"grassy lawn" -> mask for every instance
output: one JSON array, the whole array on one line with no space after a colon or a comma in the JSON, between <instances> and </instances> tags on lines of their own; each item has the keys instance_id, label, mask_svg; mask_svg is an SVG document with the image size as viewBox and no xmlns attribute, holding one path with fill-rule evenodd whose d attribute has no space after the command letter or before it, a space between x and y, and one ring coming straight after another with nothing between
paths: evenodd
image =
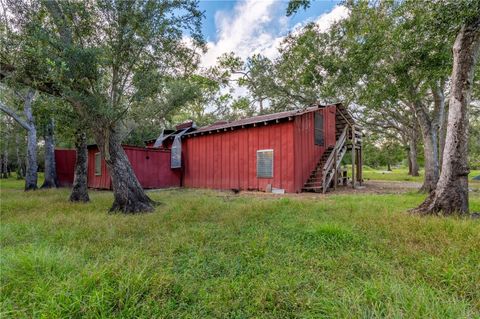
<instances>
[{"instance_id":1,"label":"grassy lawn","mask_svg":"<svg viewBox=\"0 0 480 319\"><path fill-rule=\"evenodd\" d=\"M1 181L0 269L1 289L1 318L211 318L370 318L374 317L407 318L478 318L480 314L480 224L479 220L412 216L404 212L422 201L423 196L415 193L388 195L341 195L268 198L201 190L171 190L149 192L152 198L163 203L153 213L142 215L111 215L106 213L113 197L110 192L91 192L92 202L85 205L68 203L68 189L23 192L21 181ZM480 211L480 195L471 196L471 210Z\"/></svg>"},{"instance_id":2,"label":"grassy lawn","mask_svg":"<svg viewBox=\"0 0 480 319\"><path fill-rule=\"evenodd\" d=\"M424 172L422 168L420 171L420 176L415 177L408 175L408 168L393 168L390 172L385 169L376 169L364 166L363 174L365 180L375 180L398 181L406 181L423 182L423 176ZM469 182L476 183L480 181L473 181L472 178L476 176L480 175L480 170L471 170L469 177ZM351 166L348 167L349 177L351 170Z\"/></svg>"}]
</instances>

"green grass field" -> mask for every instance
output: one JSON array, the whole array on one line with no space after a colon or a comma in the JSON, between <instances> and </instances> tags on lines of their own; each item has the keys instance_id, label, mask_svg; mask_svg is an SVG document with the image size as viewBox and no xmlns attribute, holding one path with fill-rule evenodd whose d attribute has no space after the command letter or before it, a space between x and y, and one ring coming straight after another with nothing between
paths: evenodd
<instances>
[{"instance_id":1,"label":"green grass field","mask_svg":"<svg viewBox=\"0 0 480 319\"><path fill-rule=\"evenodd\" d=\"M365 166L363 171L364 179L369 180L375 180L398 181L404 181L423 182L423 176L424 172L422 168L420 171L420 176L415 177L408 175L408 168L393 168L390 172L385 169L376 169ZM476 176L480 175L480 170L471 170L469 177L469 182L475 183L479 183L480 181L473 181L472 178ZM351 166L347 168L350 175Z\"/></svg>"},{"instance_id":2,"label":"green grass field","mask_svg":"<svg viewBox=\"0 0 480 319\"><path fill-rule=\"evenodd\" d=\"M23 193L21 181L1 181L0 269L1 289L1 318L347 318L478 318L480 314L480 224L479 220L413 216L405 212L422 201L423 196L413 192L402 195L342 195L287 197L265 197L196 190L169 190L148 192L153 199L163 203L152 213L140 215L112 215L106 213L113 198L110 192L90 192L92 203L76 204L67 202L69 189L45 190ZM480 197L478 193L471 198L471 209L480 211Z\"/></svg>"}]
</instances>

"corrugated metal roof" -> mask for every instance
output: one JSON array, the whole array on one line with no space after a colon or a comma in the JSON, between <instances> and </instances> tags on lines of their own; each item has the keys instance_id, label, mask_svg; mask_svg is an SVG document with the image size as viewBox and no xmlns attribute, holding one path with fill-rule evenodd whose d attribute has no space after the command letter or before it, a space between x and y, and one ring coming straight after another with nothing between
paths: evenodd
<instances>
[{"instance_id":1,"label":"corrugated metal roof","mask_svg":"<svg viewBox=\"0 0 480 319\"><path fill-rule=\"evenodd\" d=\"M230 122L218 122L208 126L201 127L196 130L190 132L185 135L193 135L199 133L203 133L215 131L219 130L223 130L231 128L240 127L262 123L266 123L279 120L297 116L317 110L317 109L326 107L331 105L314 104L309 107L302 109L288 111L270 114L261 115L242 119ZM350 114L346 109L341 103L337 103L333 105L335 105L344 118L353 124L354 121Z\"/></svg>"}]
</instances>

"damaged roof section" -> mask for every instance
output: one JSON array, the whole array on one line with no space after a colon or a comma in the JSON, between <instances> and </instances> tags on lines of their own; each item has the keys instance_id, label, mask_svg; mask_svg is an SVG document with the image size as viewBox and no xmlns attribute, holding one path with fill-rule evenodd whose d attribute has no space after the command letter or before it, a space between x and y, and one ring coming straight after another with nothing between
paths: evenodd
<instances>
[{"instance_id":1,"label":"damaged roof section","mask_svg":"<svg viewBox=\"0 0 480 319\"><path fill-rule=\"evenodd\" d=\"M337 122L344 126L345 124L354 125L355 121L345 106L341 103L322 105L318 103L315 103L306 108L256 116L229 122L227 121L218 121L210 125L197 128L194 122L191 121L180 124L176 126L176 130L165 130L163 134L162 142L169 138L173 138L178 134L182 133L183 136L191 137L207 133L211 133L232 130L239 128L244 128L264 124L277 123L290 120L297 116L330 106L335 106L337 110ZM148 143L155 142L156 138L145 142Z\"/></svg>"}]
</instances>

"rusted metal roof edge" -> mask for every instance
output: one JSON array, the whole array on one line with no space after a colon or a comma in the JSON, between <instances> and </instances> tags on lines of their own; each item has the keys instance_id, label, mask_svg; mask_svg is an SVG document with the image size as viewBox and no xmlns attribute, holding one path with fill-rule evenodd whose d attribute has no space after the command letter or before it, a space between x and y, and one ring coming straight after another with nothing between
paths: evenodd
<instances>
[{"instance_id":1,"label":"rusted metal roof edge","mask_svg":"<svg viewBox=\"0 0 480 319\"><path fill-rule=\"evenodd\" d=\"M278 121L299 116L308 113L312 112L316 110L330 106L336 105L341 105L341 103L330 104L326 105L322 105L318 103L315 103L306 108L270 114L261 115L249 118L243 119L220 125L214 125L203 127L185 134L187 136L195 136L198 134L212 133L216 132L225 131L229 129L232 130L238 128L244 128L257 125L255 124L264 123L266 124L274 122L277 123Z\"/></svg>"}]
</instances>

